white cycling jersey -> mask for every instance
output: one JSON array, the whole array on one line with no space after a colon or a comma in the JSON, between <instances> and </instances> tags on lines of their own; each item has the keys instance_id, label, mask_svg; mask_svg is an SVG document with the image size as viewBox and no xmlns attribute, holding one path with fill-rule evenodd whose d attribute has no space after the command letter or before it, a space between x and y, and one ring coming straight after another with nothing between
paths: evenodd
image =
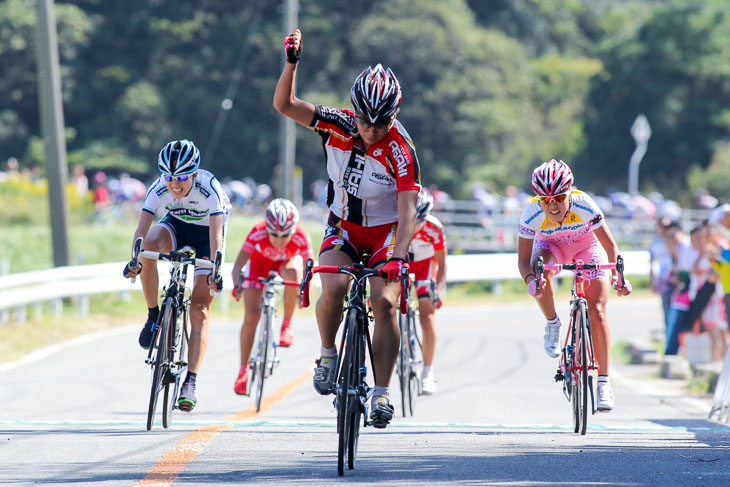
<instances>
[{"instance_id":1,"label":"white cycling jersey","mask_svg":"<svg viewBox=\"0 0 730 487\"><path fill-rule=\"evenodd\" d=\"M574 188L570 193L571 202L565 220L560 224L554 222L548 218L542 209L538 197L532 198L526 205L523 211L519 226L519 237L529 239L535 238L563 244L571 244L588 235L594 230L604 225L604 215L593 199L587 194Z\"/></svg>"},{"instance_id":2,"label":"white cycling jersey","mask_svg":"<svg viewBox=\"0 0 730 487\"><path fill-rule=\"evenodd\" d=\"M181 199L175 199L161 176L148 188L142 210L154 214L160 208L164 207L170 215L184 222L202 226L210 226L210 215L224 214L224 224L227 219L231 206L228 197L223 191L220 184L213 174L208 171L199 169L192 187L188 194Z\"/></svg>"}]
</instances>

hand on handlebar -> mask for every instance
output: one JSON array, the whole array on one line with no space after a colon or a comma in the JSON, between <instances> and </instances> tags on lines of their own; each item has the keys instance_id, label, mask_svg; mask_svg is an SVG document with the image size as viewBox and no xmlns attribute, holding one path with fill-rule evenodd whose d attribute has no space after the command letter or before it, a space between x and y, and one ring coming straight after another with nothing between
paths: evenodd
<instances>
[{"instance_id":1,"label":"hand on handlebar","mask_svg":"<svg viewBox=\"0 0 730 487\"><path fill-rule=\"evenodd\" d=\"M212 292L218 293L223 290L223 276L219 272L213 277L213 273L208 274L207 278L207 282L209 287Z\"/></svg>"},{"instance_id":2,"label":"hand on handlebar","mask_svg":"<svg viewBox=\"0 0 730 487\"><path fill-rule=\"evenodd\" d=\"M132 263L130 260L125 266L123 272L123 277L128 279L132 279L136 278L139 273L141 272L142 268L142 264L138 262L136 268L132 269L131 265Z\"/></svg>"},{"instance_id":3,"label":"hand on handlebar","mask_svg":"<svg viewBox=\"0 0 730 487\"><path fill-rule=\"evenodd\" d=\"M541 277L541 281L539 285L537 279L531 280L528 285L528 291L530 295L536 298L541 298L543 294L544 289L546 285L546 281L544 277Z\"/></svg>"},{"instance_id":4,"label":"hand on handlebar","mask_svg":"<svg viewBox=\"0 0 730 487\"><path fill-rule=\"evenodd\" d=\"M396 282L400 280L401 276L402 269L408 269L408 265L403 259L399 258L392 258L386 262L382 269L386 276L388 282Z\"/></svg>"},{"instance_id":5,"label":"hand on handlebar","mask_svg":"<svg viewBox=\"0 0 730 487\"><path fill-rule=\"evenodd\" d=\"M624 278L624 286L622 287L619 286L619 280L617 276L613 276L611 280L611 284L613 288L617 291L618 296L624 296L629 295L632 291L632 286L629 280Z\"/></svg>"}]
</instances>

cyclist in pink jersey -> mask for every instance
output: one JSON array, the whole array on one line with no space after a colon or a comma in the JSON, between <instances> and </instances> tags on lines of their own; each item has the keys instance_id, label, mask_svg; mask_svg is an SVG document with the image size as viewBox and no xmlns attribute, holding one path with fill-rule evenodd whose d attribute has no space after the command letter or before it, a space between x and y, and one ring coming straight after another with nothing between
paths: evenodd
<instances>
[{"instance_id":1,"label":"cyclist in pink jersey","mask_svg":"<svg viewBox=\"0 0 730 487\"><path fill-rule=\"evenodd\" d=\"M368 267L381 267L388 276L388 280L370 279L371 299L375 321L373 337L373 350L376 379L371 408L374 427L385 428L394 415L394 407L390 404L388 387L394 369L399 346L399 332L396 313L400 291L399 274L405 263L408 247L415 230L416 199L420 186L420 173L414 145L405 129L396 118L401 103L401 88L394 74L380 65L366 68L354 82L350 95L353 110L314 105L295 96L296 71L302 50L302 33L298 29L284 40L287 61L276 87L273 104L280 113L317 132L322 137L328 175L328 205L331 211L319 257L319 264L347 266L359 260L362 252L369 252ZM349 277L337 274L321 274L322 293L315 307L321 340L321 356L315 369L314 388L321 394L332 394L337 353L335 339L341 319L342 305Z\"/></svg>"},{"instance_id":2,"label":"cyclist in pink jersey","mask_svg":"<svg viewBox=\"0 0 730 487\"><path fill-rule=\"evenodd\" d=\"M437 333L435 323L435 310L441 307L446 283L446 258L447 252L446 243L441 222L430 213L434 205L433 197L425 187L419 194L417 209L416 232L409 250L411 259L410 266L411 273L415 275L416 292L418 299L419 315L423 336L422 343L424 363L422 385L424 394L428 395L436 393L436 383L433 366L437 341ZM435 279L438 302L434 306L430 279Z\"/></svg>"},{"instance_id":3,"label":"cyclist in pink jersey","mask_svg":"<svg viewBox=\"0 0 730 487\"><path fill-rule=\"evenodd\" d=\"M268 277L270 271L275 271L286 280L298 281L302 278L304 261L313 257L310 238L303 228L298 225L299 213L293 203L285 199L279 198L272 201L267 207L265 219L254 226L248 235L233 266L232 274L233 282L237 283L243 270L242 294L245 308L244 320L240 333L240 367L238 376L234 385L234 390L237 394L246 395L250 370L249 361L256 330L261 314L261 303L264 285L258 279ZM294 337L291 321L297 303L297 289L287 286L284 290L284 312L279 345L283 347L291 346ZM234 298L240 299L239 290L234 288Z\"/></svg>"},{"instance_id":4,"label":"cyclist in pink jersey","mask_svg":"<svg viewBox=\"0 0 730 487\"><path fill-rule=\"evenodd\" d=\"M553 160L544 163L533 172L532 186L536 196L528 202L523 211L519 226L518 257L519 269L531 295L535 297L547 321L545 328L544 347L547 354L554 358L559 356L560 350L559 340L561 323L555 309L552 280L553 271L546 271L541 283L536 281L535 266L538 257L542 256L546 263L566 264L579 260L589 263L600 263L615 262L619 250L601 211L589 195L574 188L572 171L565 162ZM614 406L614 399L609 380L609 359L610 331L606 316L606 305L609 285L603 270L589 270L584 273L589 283L585 290L598 368L597 408L602 411L611 411ZM617 291L619 296L631 294L631 286L627 279L624 287L618 287L615 271L612 271L613 277L611 284Z\"/></svg>"}]
</instances>

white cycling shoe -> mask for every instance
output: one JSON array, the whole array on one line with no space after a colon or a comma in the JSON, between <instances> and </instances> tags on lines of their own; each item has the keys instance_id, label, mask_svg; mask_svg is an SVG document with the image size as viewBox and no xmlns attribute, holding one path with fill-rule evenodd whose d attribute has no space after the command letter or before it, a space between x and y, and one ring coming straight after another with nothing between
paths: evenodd
<instances>
[{"instance_id":1,"label":"white cycling shoe","mask_svg":"<svg viewBox=\"0 0 730 487\"><path fill-rule=\"evenodd\" d=\"M549 357L554 358L558 357L560 353L560 346L559 342L560 336L560 330L561 326L559 322L556 327L547 323L545 327L544 344L544 349L546 353Z\"/></svg>"},{"instance_id":2,"label":"white cycling shoe","mask_svg":"<svg viewBox=\"0 0 730 487\"><path fill-rule=\"evenodd\" d=\"M614 397L610 383L607 381L599 381L597 385L597 410L603 412L609 412L614 409L615 404Z\"/></svg>"},{"instance_id":3,"label":"white cycling shoe","mask_svg":"<svg viewBox=\"0 0 730 487\"><path fill-rule=\"evenodd\" d=\"M435 393L437 389L436 381L433 372L423 376L422 383L422 391L424 395L431 395Z\"/></svg>"}]
</instances>

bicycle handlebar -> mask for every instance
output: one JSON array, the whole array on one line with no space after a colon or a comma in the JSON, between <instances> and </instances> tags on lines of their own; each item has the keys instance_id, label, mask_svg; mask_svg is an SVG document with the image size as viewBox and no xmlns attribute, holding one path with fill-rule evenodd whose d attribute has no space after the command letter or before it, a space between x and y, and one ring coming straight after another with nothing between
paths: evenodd
<instances>
[{"instance_id":1,"label":"bicycle handlebar","mask_svg":"<svg viewBox=\"0 0 730 487\"><path fill-rule=\"evenodd\" d=\"M387 278L387 274L381 269L368 268L364 267L360 264L355 264L351 266L337 266L327 265L313 266L313 259L308 259L305 266L305 272L300 287L300 294L302 307L308 307L310 303L309 298L309 291L311 279L314 273L347 274L353 278L358 280L374 276L383 278ZM402 314L407 313L407 309L409 278L409 272L407 268L401 270L401 285L400 308Z\"/></svg>"},{"instance_id":2,"label":"bicycle handlebar","mask_svg":"<svg viewBox=\"0 0 730 487\"><path fill-rule=\"evenodd\" d=\"M622 256L618 255L615 263L587 263L579 261L569 264L545 264L542 256L539 257L536 265L536 276L538 284L541 283L542 274L547 270L561 271L562 270L578 271L583 270L616 270L618 274L620 287L625 287L624 268L624 261Z\"/></svg>"},{"instance_id":3,"label":"bicycle handlebar","mask_svg":"<svg viewBox=\"0 0 730 487\"><path fill-rule=\"evenodd\" d=\"M219 249L216 253L215 261L211 262L210 260L194 258L189 257L188 253L184 251L173 251L169 253L164 253L145 250L140 250L144 239L139 236L135 241L132 258L129 264L131 268L136 269L140 258L165 261L184 264L191 264L197 267L207 268L212 270L215 277L219 273L222 261L222 253ZM216 295L215 291L211 290L211 296ZM136 277L131 279L132 283L136 282Z\"/></svg>"}]
</instances>

